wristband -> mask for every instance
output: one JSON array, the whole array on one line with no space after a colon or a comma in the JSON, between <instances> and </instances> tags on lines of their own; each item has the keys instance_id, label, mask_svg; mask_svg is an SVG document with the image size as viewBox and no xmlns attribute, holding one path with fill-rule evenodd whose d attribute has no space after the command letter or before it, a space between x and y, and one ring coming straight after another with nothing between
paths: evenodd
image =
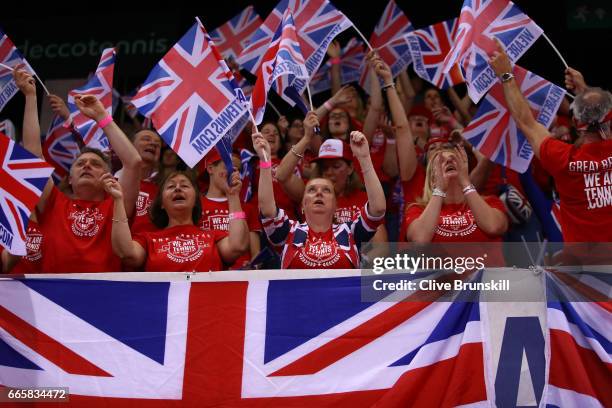
<instances>
[{"instance_id":1,"label":"wristband","mask_svg":"<svg viewBox=\"0 0 612 408\"><path fill-rule=\"evenodd\" d=\"M469 194L472 193L476 192L476 191L475 187L471 184L462 189L464 196Z\"/></svg>"},{"instance_id":2,"label":"wristband","mask_svg":"<svg viewBox=\"0 0 612 408\"><path fill-rule=\"evenodd\" d=\"M292 153L297 157L301 159L305 158L304 157L304 154L300 154L296 151L294 146L292 146L290 150L291 152Z\"/></svg>"},{"instance_id":3,"label":"wristband","mask_svg":"<svg viewBox=\"0 0 612 408\"><path fill-rule=\"evenodd\" d=\"M395 88L395 84L393 83L389 83L391 84L387 84L382 87L382 90L385 90L391 88Z\"/></svg>"},{"instance_id":4,"label":"wristband","mask_svg":"<svg viewBox=\"0 0 612 408\"><path fill-rule=\"evenodd\" d=\"M328 101L326 101L323 106L324 106L326 110L330 111L334 109L334 105Z\"/></svg>"},{"instance_id":5,"label":"wristband","mask_svg":"<svg viewBox=\"0 0 612 408\"><path fill-rule=\"evenodd\" d=\"M109 124L113 121L112 115L108 115L103 119L98 122L98 126L102 129L103 129Z\"/></svg>"},{"instance_id":6,"label":"wristband","mask_svg":"<svg viewBox=\"0 0 612 408\"><path fill-rule=\"evenodd\" d=\"M432 196L438 196L444 198L448 197L447 196L447 194L443 191L440 189L436 187L437 188L434 188L432 192Z\"/></svg>"},{"instance_id":7,"label":"wristband","mask_svg":"<svg viewBox=\"0 0 612 408\"><path fill-rule=\"evenodd\" d=\"M396 143L396 139L391 139L387 138L386 141L387 144L391 145L395 145Z\"/></svg>"},{"instance_id":8,"label":"wristband","mask_svg":"<svg viewBox=\"0 0 612 408\"><path fill-rule=\"evenodd\" d=\"M235 220L246 220L246 213L243 211L239 211L241 212L231 212L229 215L229 219L230 221Z\"/></svg>"},{"instance_id":9,"label":"wristband","mask_svg":"<svg viewBox=\"0 0 612 408\"><path fill-rule=\"evenodd\" d=\"M260 169L268 169L272 167L272 162L270 161L264 162L266 161L260 161Z\"/></svg>"},{"instance_id":10,"label":"wristband","mask_svg":"<svg viewBox=\"0 0 612 408\"><path fill-rule=\"evenodd\" d=\"M330 63L333 65L336 65L341 64L341 58L339 57L335 57L330 59Z\"/></svg>"},{"instance_id":11,"label":"wristband","mask_svg":"<svg viewBox=\"0 0 612 408\"><path fill-rule=\"evenodd\" d=\"M115 223L128 223L128 219L127 218L125 219L118 219L112 218L112 222Z\"/></svg>"}]
</instances>

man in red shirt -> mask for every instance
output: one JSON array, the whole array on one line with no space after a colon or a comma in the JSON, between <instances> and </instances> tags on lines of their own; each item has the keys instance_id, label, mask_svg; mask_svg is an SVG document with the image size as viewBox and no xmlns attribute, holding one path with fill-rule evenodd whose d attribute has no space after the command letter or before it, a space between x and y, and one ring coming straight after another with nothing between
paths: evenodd
<instances>
[{"instance_id":1,"label":"man in red shirt","mask_svg":"<svg viewBox=\"0 0 612 408\"><path fill-rule=\"evenodd\" d=\"M250 203L240 203L239 196L227 196L224 186L227 182L227 172L226 167L217 149L213 148L208 154L205 159L205 168L210 178L209 186L207 192L201 198L202 210L202 214L199 225L202 230L207 231L219 231L228 233L230 220L229 213L229 200L236 200L237 206L241 206L244 213L249 231L249 250L242 254L233 264L229 266L229 269L239 269L248 265L251 259L259 253L260 249L260 244L259 231L261 231L257 208ZM240 160L237 155L232 155L233 164L235 169L240 168Z\"/></svg>"},{"instance_id":2,"label":"man in red shirt","mask_svg":"<svg viewBox=\"0 0 612 408\"><path fill-rule=\"evenodd\" d=\"M534 153L544 168L554 179L560 197L561 217L560 221L562 228L565 242L612 242L612 143L610 129L612 102L612 94L597 88L588 88L579 72L569 68L566 72L566 85L578 93L572 107L574 119L577 123L579 138L574 145L567 144L551 136L547 129L536 121L528 104L514 80L512 73L512 66L500 43L490 60L490 65L503 83L505 99L514 120L532 145Z\"/></svg>"},{"instance_id":3,"label":"man in red shirt","mask_svg":"<svg viewBox=\"0 0 612 408\"><path fill-rule=\"evenodd\" d=\"M37 206L41 230L45 237L42 243L42 272L48 273L79 272L110 272L120 270L120 259L113 254L111 246L111 227L113 222L128 222L122 219L113 219L113 199L105 193L101 179L103 175L111 171L109 159L99 150L84 148L71 166L69 178L72 194L67 195L58 190L49 179ZM97 122L99 127L103 129L113 149L117 154L123 165L123 171L119 181L125 190L125 205L128 210L128 217L133 212L139 184L141 159L134 147L108 114L100 101L94 95L76 95L75 102L81 113ZM39 157L43 158L40 137L40 129L36 104L36 91L34 79L24 70L16 69L14 73L17 85L26 98L23 135L24 147Z\"/></svg>"}]
</instances>

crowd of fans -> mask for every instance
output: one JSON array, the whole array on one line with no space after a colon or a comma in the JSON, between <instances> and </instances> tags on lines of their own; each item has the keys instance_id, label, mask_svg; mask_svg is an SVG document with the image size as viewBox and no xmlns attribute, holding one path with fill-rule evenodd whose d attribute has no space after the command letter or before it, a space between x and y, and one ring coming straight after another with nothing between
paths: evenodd
<instances>
[{"instance_id":1,"label":"crowd of fans","mask_svg":"<svg viewBox=\"0 0 612 408\"><path fill-rule=\"evenodd\" d=\"M78 109L105 129L114 157L84 146L65 180L55 186L50 179L30 221L27 232L27 256L21 257L2 252L2 266L5 274L125 271L211 271L260 268L307 269L359 268L362 243L404 241L417 243L492 242L544 239L569 242L612 242L612 141L611 137L612 95L603 89L588 87L581 73L570 68L566 72L566 88L577 96L571 105L565 100L550 131L536 121L529 105L511 76L512 66L501 47L491 57L490 64L503 83L506 102L515 122L530 142L535 154L531 167L522 175L489 161L462 137L462 130L475 114L475 105L451 88L445 94L403 71L395 81L388 66L374 53L368 54L369 97L355 85L341 87L336 74L341 66L332 64L332 97L304 117L280 117L254 128L247 126L234 144L233 162L235 171L231 174L215 148L193 169L188 169L153 129L139 129L129 139L93 95L76 97ZM27 72L17 69L14 78L25 99L22 142L25 148L42 158L35 83ZM51 109L67 118L67 108L59 96L50 96ZM252 152L252 159L241 164L240 152L244 148ZM243 180L238 171L244 164L252 169ZM340 47L333 43L328 54L333 57Z\"/></svg>"}]
</instances>

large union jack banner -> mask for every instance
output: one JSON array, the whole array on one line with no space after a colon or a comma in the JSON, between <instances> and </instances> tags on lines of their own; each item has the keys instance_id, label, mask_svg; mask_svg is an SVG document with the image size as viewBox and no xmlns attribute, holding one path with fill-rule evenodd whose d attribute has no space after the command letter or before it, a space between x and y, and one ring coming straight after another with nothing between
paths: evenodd
<instances>
[{"instance_id":1,"label":"large union jack banner","mask_svg":"<svg viewBox=\"0 0 612 408\"><path fill-rule=\"evenodd\" d=\"M361 69L365 56L363 43L355 38L351 38L343 48L341 52L341 62L340 66L341 70L341 84L346 84L359 81ZM309 85L312 93L315 94L331 89L331 62L328 61L326 64L322 65L316 74L312 78Z\"/></svg>"},{"instance_id":2,"label":"large union jack banner","mask_svg":"<svg viewBox=\"0 0 612 408\"><path fill-rule=\"evenodd\" d=\"M480 105L470 124L463 130L463 137L484 155L492 161L521 173L526 171L533 156L533 150L523 133L519 130L506 105L502 83L498 82L491 89ZM516 65L513 71L517 83L528 102L537 121L547 128L551 125L559 108L565 94L565 90L530 72Z\"/></svg>"},{"instance_id":3,"label":"large union jack banner","mask_svg":"<svg viewBox=\"0 0 612 408\"><path fill-rule=\"evenodd\" d=\"M199 19L188 31L168 52L153 69L132 100L132 102L145 117L151 118L154 126L164 140L190 167L194 167L225 135L233 132L238 122L243 120L248 111L243 94L234 79L229 68L217 50Z\"/></svg>"},{"instance_id":4,"label":"large union jack banner","mask_svg":"<svg viewBox=\"0 0 612 408\"><path fill-rule=\"evenodd\" d=\"M499 39L509 56L512 62L516 62L531 46L544 31L509 0L465 0L459 19L459 25L454 44L443 62L443 73L449 73L455 64L459 62L468 86L468 94L476 104L493 85L497 81L497 77L488 63L488 57L496 48L494 38Z\"/></svg>"},{"instance_id":5,"label":"large union jack banner","mask_svg":"<svg viewBox=\"0 0 612 408\"><path fill-rule=\"evenodd\" d=\"M216 29L211 31L210 35L214 42L218 50L223 56L235 59L239 56L246 45L249 39L259 27L262 23L262 20L255 10L253 6L247 6L244 10Z\"/></svg>"},{"instance_id":6,"label":"large union jack banner","mask_svg":"<svg viewBox=\"0 0 612 408\"><path fill-rule=\"evenodd\" d=\"M610 389L610 381L612 374L612 303L610 299L612 281L610 273L581 272L581 274L552 271L546 273L547 309L547 321L550 344L548 356L548 381L542 398L543 402L542 406L551 407L612 407L612 393Z\"/></svg>"},{"instance_id":7,"label":"large union jack banner","mask_svg":"<svg viewBox=\"0 0 612 408\"><path fill-rule=\"evenodd\" d=\"M26 255L26 230L31 212L38 201L50 176L53 171L53 167L23 148L5 135L0 133L0 157L2 161L2 167L0 171L0 244L11 253L17 255Z\"/></svg>"},{"instance_id":8,"label":"large union jack banner","mask_svg":"<svg viewBox=\"0 0 612 408\"><path fill-rule=\"evenodd\" d=\"M84 95L88 94L95 95L101 102L107 111L109 115L112 115L113 101L113 82L115 58L115 48L108 48L103 50L101 58L97 68L95 72L84 86L75 89L69 92L68 96L67 105L71 113L70 119L75 127L82 136L84 144L90 147L106 150L110 149L109 141L103 131L94 120L82 114L76 106L74 97L77 95Z\"/></svg>"},{"instance_id":9,"label":"large union jack banner","mask_svg":"<svg viewBox=\"0 0 612 408\"><path fill-rule=\"evenodd\" d=\"M26 69L30 74L35 75L34 71L4 31L0 27L0 63L12 68L23 63L25 71ZM13 78L13 73L11 69L0 66L0 112L8 102L18 91L17 86Z\"/></svg>"},{"instance_id":10,"label":"large union jack banner","mask_svg":"<svg viewBox=\"0 0 612 408\"><path fill-rule=\"evenodd\" d=\"M324 58L330 42L338 35L353 24L346 16L326 0L281 0L250 39L248 45L243 51L238 60L241 66L255 74L261 65L263 57L275 33L282 22L284 13L287 9L293 16L301 51L310 77L316 73ZM306 86L305 80L298 92L303 93Z\"/></svg>"},{"instance_id":11,"label":"large union jack banner","mask_svg":"<svg viewBox=\"0 0 612 408\"><path fill-rule=\"evenodd\" d=\"M80 147L71 129L64 127L64 120L57 115L55 115L46 134L42 139L42 151L46 161L54 166L54 180L57 180L69 174L70 168L80 151Z\"/></svg>"},{"instance_id":12,"label":"large union jack banner","mask_svg":"<svg viewBox=\"0 0 612 408\"><path fill-rule=\"evenodd\" d=\"M394 77L407 67L412 61L408 45L403 38L403 36L413 30L412 24L404 13L393 0L390 0L385 9L370 38L370 45L375 48L380 57L388 64ZM361 77L359 82L363 89L369 92L370 88L369 81L368 67L364 63Z\"/></svg>"},{"instance_id":13,"label":"large union jack banner","mask_svg":"<svg viewBox=\"0 0 612 408\"><path fill-rule=\"evenodd\" d=\"M50 279L7 280L0 282L0 384L7 386L61 386L70 388L70 404L77 406L99 406L242 407L371 407L377 403L383 407L414 406L489 406L484 358L485 342L480 304L467 302L392 301L362 302L362 280L360 276L322 278L207 282L121 282L104 280Z\"/></svg>"},{"instance_id":14,"label":"large union jack banner","mask_svg":"<svg viewBox=\"0 0 612 408\"><path fill-rule=\"evenodd\" d=\"M405 35L405 39L409 46L415 72L418 76L434 85L440 89L445 89L465 82L458 64L455 64L448 73L444 73L442 69L442 64L452 45L457 32L457 19L453 19L413 31Z\"/></svg>"},{"instance_id":15,"label":"large union jack banner","mask_svg":"<svg viewBox=\"0 0 612 408\"><path fill-rule=\"evenodd\" d=\"M305 82L309 77L302 57L294 23L291 13L287 11L281 24L278 28L263 58L257 74L257 80L252 93L251 102L252 110L255 121L258 125L263 119L268 91L272 88L285 100L293 105L299 104L304 111L304 103L299 94L299 85L295 86L297 81Z\"/></svg>"}]
</instances>

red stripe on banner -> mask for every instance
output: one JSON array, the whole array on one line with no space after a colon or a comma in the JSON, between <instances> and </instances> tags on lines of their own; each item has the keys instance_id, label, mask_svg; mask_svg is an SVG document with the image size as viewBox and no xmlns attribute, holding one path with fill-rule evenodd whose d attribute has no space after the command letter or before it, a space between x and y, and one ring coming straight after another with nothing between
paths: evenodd
<instances>
[{"instance_id":1,"label":"red stripe on banner","mask_svg":"<svg viewBox=\"0 0 612 408\"><path fill-rule=\"evenodd\" d=\"M445 291L431 291L429 292L418 292L410 296L406 301L400 302L341 336L325 344L312 352L277 371L269 375L271 376L303 375L316 373L368 344L406 321L428 306L434 301L446 293ZM453 276L447 275L439 278L437 282L445 282L457 278L457 274ZM418 299L425 296L429 299Z\"/></svg>"},{"instance_id":2,"label":"red stripe on banner","mask_svg":"<svg viewBox=\"0 0 612 408\"><path fill-rule=\"evenodd\" d=\"M612 377L612 364L601 361L595 352L584 348L577 344L572 335L562 330L550 329L550 340L551 350L549 383L555 386L591 396L599 400L603 406L612 407L612 389L609 382Z\"/></svg>"},{"instance_id":3,"label":"red stripe on banner","mask_svg":"<svg viewBox=\"0 0 612 408\"><path fill-rule=\"evenodd\" d=\"M481 343L470 343L462 345L457 356L428 366L414 369L404 373L387 393L374 407L379 408L418 407L453 407L487 400L486 384L484 374L483 348Z\"/></svg>"},{"instance_id":4,"label":"red stripe on banner","mask_svg":"<svg viewBox=\"0 0 612 408\"><path fill-rule=\"evenodd\" d=\"M94 365L63 345L15 315L4 307L0 306L0 326L15 338L23 343L48 360L70 374L95 376L104 377L112 377L111 375Z\"/></svg>"},{"instance_id":5,"label":"red stripe on banner","mask_svg":"<svg viewBox=\"0 0 612 408\"><path fill-rule=\"evenodd\" d=\"M603 293L573 277L571 274L554 271L552 271L553 275L568 286L586 298L583 300L609 299L609 297ZM593 302L601 307L605 310L612 313L612 302Z\"/></svg>"},{"instance_id":6,"label":"red stripe on banner","mask_svg":"<svg viewBox=\"0 0 612 408\"><path fill-rule=\"evenodd\" d=\"M179 120L180 120L178 129L176 132L177 136L175 142L172 147L173 150L178 153L181 143L187 117L188 113L189 113L187 108L186 108L181 115Z\"/></svg>"},{"instance_id":7,"label":"red stripe on banner","mask_svg":"<svg viewBox=\"0 0 612 408\"><path fill-rule=\"evenodd\" d=\"M35 162L19 163L9 163L7 164L8 168L14 170L29 169L50 168L49 164L43 161L39 162Z\"/></svg>"}]
</instances>

